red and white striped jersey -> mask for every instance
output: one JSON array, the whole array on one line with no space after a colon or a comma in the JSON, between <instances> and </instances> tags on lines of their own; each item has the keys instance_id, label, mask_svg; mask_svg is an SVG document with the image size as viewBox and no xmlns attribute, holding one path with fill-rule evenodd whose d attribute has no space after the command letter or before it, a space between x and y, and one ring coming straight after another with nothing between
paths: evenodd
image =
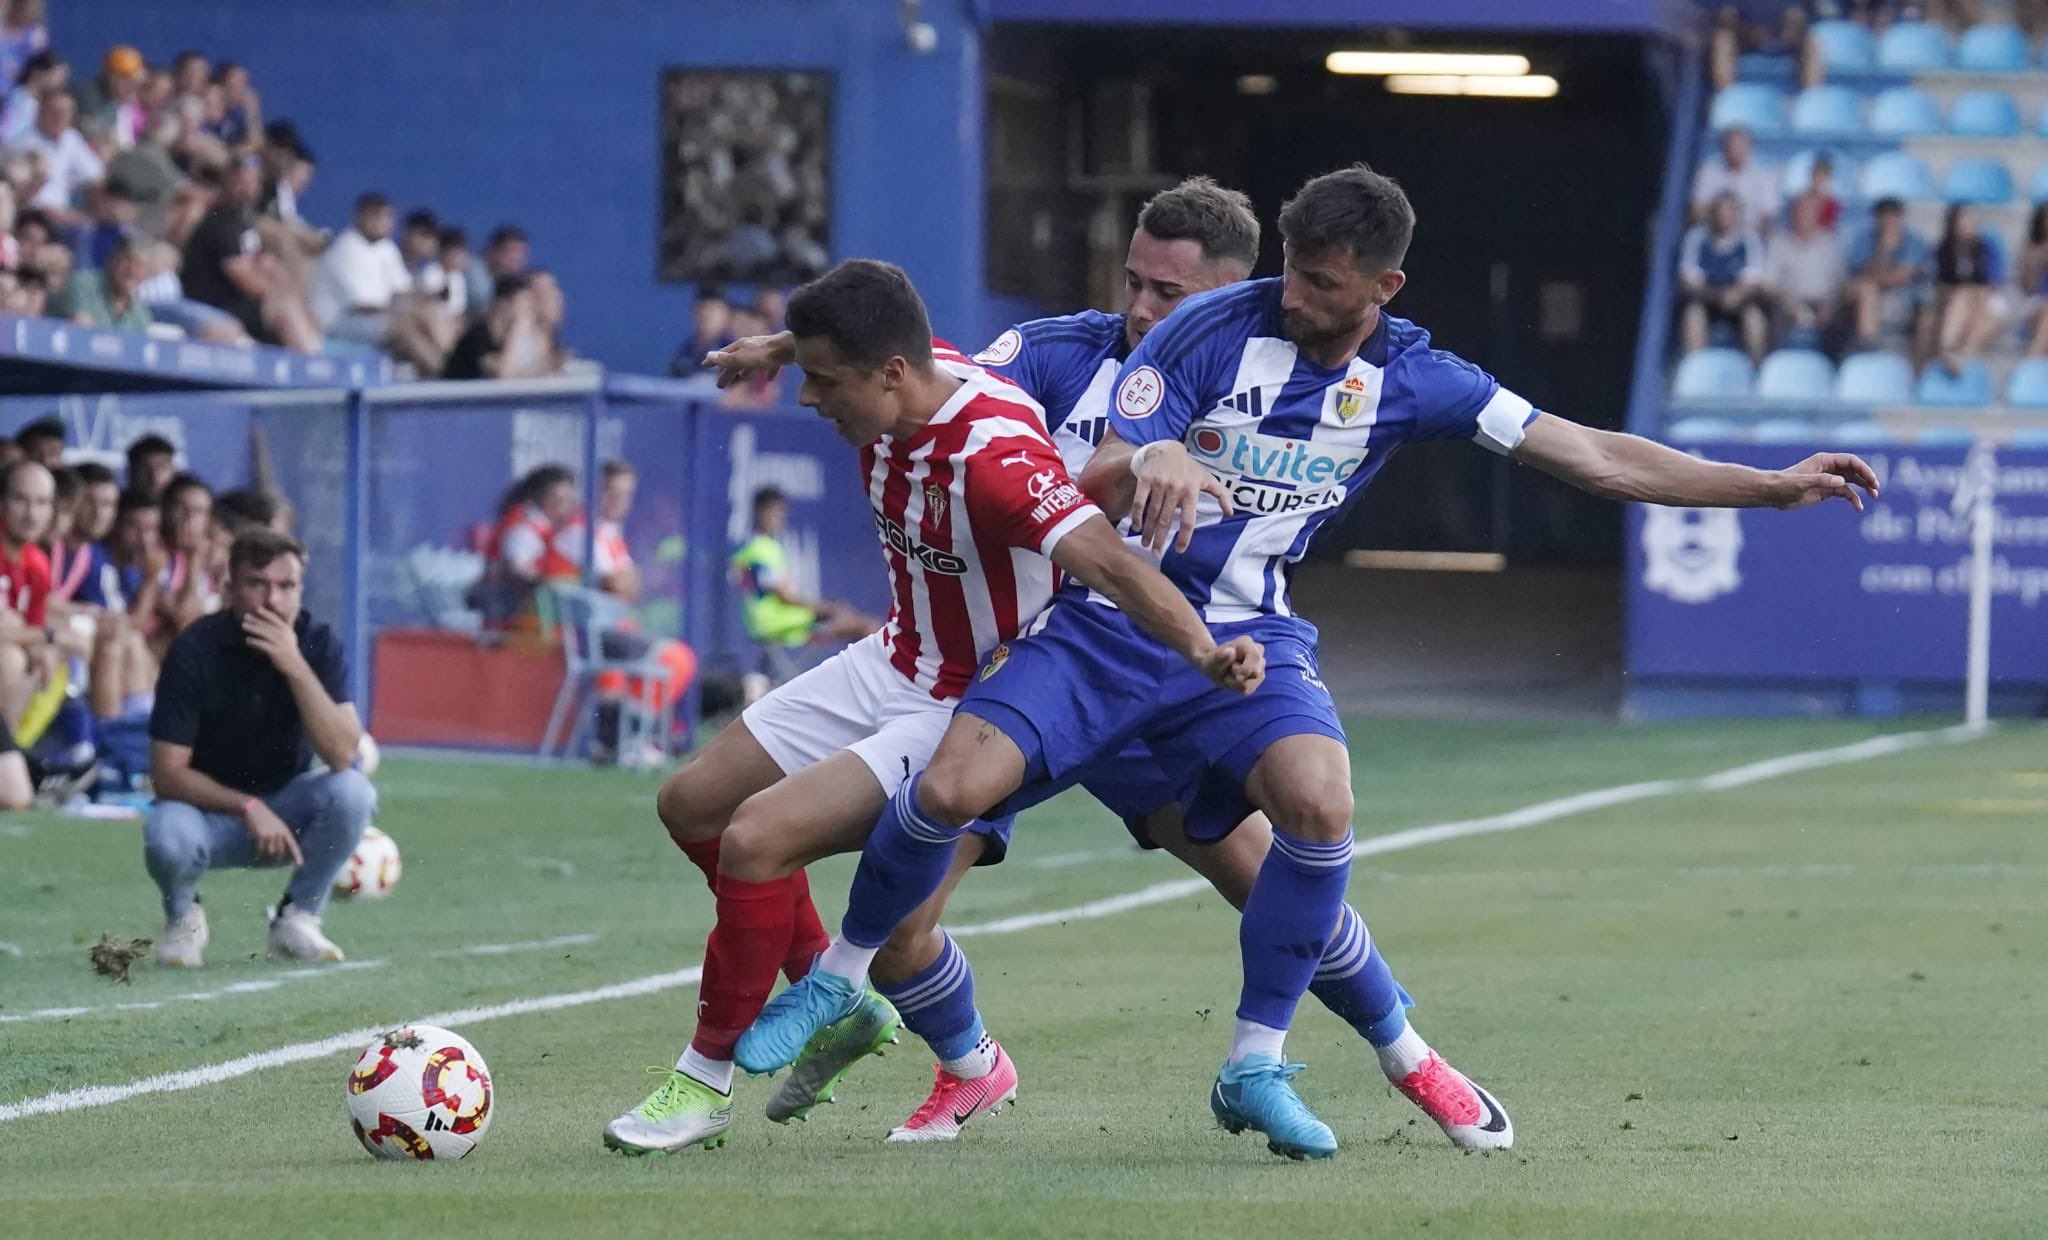
<instances>
[{"instance_id":1,"label":"red and white striped jersey","mask_svg":"<svg viewBox=\"0 0 2048 1240\"><path fill-rule=\"evenodd\" d=\"M958 698L985 656L1050 602L1057 578L1049 556L1059 540L1099 511L1071 480L1044 423L1042 409L1018 387L983 370L949 347L934 342L939 366L964 382L924 428L900 441L886 436L861 450L868 492L891 578L892 602L883 634L896 670L938 699Z\"/></svg>"}]
</instances>

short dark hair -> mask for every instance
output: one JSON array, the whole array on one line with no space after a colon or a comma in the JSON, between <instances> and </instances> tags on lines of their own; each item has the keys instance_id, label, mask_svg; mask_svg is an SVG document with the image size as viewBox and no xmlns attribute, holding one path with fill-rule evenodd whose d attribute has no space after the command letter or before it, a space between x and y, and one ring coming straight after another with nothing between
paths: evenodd
<instances>
[{"instance_id":1,"label":"short dark hair","mask_svg":"<svg viewBox=\"0 0 2048 1240\"><path fill-rule=\"evenodd\" d=\"M637 476L638 470L630 463L620 459L611 459L603 462L600 472L602 479L608 481L617 476Z\"/></svg>"},{"instance_id":2,"label":"short dark hair","mask_svg":"<svg viewBox=\"0 0 2048 1240\"><path fill-rule=\"evenodd\" d=\"M83 484L76 470L66 467L61 467L51 472L55 488L54 497L59 503L75 500L83 489Z\"/></svg>"},{"instance_id":3,"label":"short dark hair","mask_svg":"<svg viewBox=\"0 0 2048 1240\"><path fill-rule=\"evenodd\" d=\"M276 518L279 508L277 498L270 492L254 488L240 488L218 494L214 505L215 519L236 536L251 528L266 527Z\"/></svg>"},{"instance_id":4,"label":"short dark hair","mask_svg":"<svg viewBox=\"0 0 2048 1240\"><path fill-rule=\"evenodd\" d=\"M211 487L198 476L189 472L176 474L164 487L158 497L158 502L163 509L166 523L170 522L169 510L175 498L184 492L196 489L204 491L211 497L213 493Z\"/></svg>"},{"instance_id":5,"label":"short dark hair","mask_svg":"<svg viewBox=\"0 0 2048 1240\"><path fill-rule=\"evenodd\" d=\"M407 213L401 226L404 232L426 231L435 233L438 241L439 221L430 209L418 208Z\"/></svg>"},{"instance_id":6,"label":"short dark hair","mask_svg":"<svg viewBox=\"0 0 2048 1240\"><path fill-rule=\"evenodd\" d=\"M1895 197L1888 196L1876 200L1872 206L1873 215L1880 215L1888 213L1901 214L1905 213L1905 205L1902 199Z\"/></svg>"},{"instance_id":7,"label":"short dark hair","mask_svg":"<svg viewBox=\"0 0 2048 1240\"><path fill-rule=\"evenodd\" d=\"M157 508L157 498L139 487L127 487L121 492L117 505L117 522L133 512L153 509Z\"/></svg>"},{"instance_id":8,"label":"short dark hair","mask_svg":"<svg viewBox=\"0 0 2048 1240\"><path fill-rule=\"evenodd\" d=\"M925 306L906 273L896 265L875 260L857 259L844 261L823 276L797 289L790 297L786 314L787 327L797 337L825 338L851 362L869 369L878 368L893 356L901 356L921 369L928 369L932 358L930 325Z\"/></svg>"},{"instance_id":9,"label":"short dark hair","mask_svg":"<svg viewBox=\"0 0 2048 1240\"><path fill-rule=\"evenodd\" d=\"M82 486L88 487L116 483L117 479L112 470L104 464L94 461L82 462L74 467Z\"/></svg>"},{"instance_id":10,"label":"short dark hair","mask_svg":"<svg viewBox=\"0 0 2048 1240\"><path fill-rule=\"evenodd\" d=\"M126 449L127 460L132 463L144 456L155 455L169 455L175 457L176 453L175 447L168 439L153 433L138 438L130 443Z\"/></svg>"},{"instance_id":11,"label":"short dark hair","mask_svg":"<svg viewBox=\"0 0 2048 1240\"><path fill-rule=\"evenodd\" d=\"M231 544L229 555L229 576L234 577L245 567L261 570L267 567L277 559L285 555L296 556L303 567L307 559L304 545L292 537L259 525L239 533Z\"/></svg>"},{"instance_id":12,"label":"short dark hair","mask_svg":"<svg viewBox=\"0 0 2048 1240\"><path fill-rule=\"evenodd\" d=\"M470 243L468 234L466 230L458 226L449 225L442 228L439 233L438 244L444 249L452 247L469 248Z\"/></svg>"},{"instance_id":13,"label":"short dark hair","mask_svg":"<svg viewBox=\"0 0 2048 1240\"><path fill-rule=\"evenodd\" d=\"M1278 224L1284 242L1295 251L1306 253L1337 247L1347 250L1359 265L1379 269L1399 267L1413 237L1415 213L1404 191L1394 180L1360 163L1312 179L1283 205Z\"/></svg>"},{"instance_id":14,"label":"short dark hair","mask_svg":"<svg viewBox=\"0 0 2048 1240\"><path fill-rule=\"evenodd\" d=\"M23 426L16 434L15 441L24 448L33 441L55 439L62 443L66 437L63 423L58 417L51 415L36 419Z\"/></svg>"},{"instance_id":15,"label":"short dark hair","mask_svg":"<svg viewBox=\"0 0 2048 1240\"><path fill-rule=\"evenodd\" d=\"M493 286L493 302L507 300L529 288L532 282L526 273L514 273L499 278Z\"/></svg>"},{"instance_id":16,"label":"short dark hair","mask_svg":"<svg viewBox=\"0 0 2048 1240\"><path fill-rule=\"evenodd\" d=\"M773 504L788 502L788 496L780 489L773 486L766 486L756 490L752 498L752 509L757 514L763 508Z\"/></svg>"},{"instance_id":17,"label":"short dark hair","mask_svg":"<svg viewBox=\"0 0 2048 1240\"><path fill-rule=\"evenodd\" d=\"M487 237L486 248L494 249L507 242L523 242L530 243L529 237L523 228L510 224L500 224L491 231Z\"/></svg>"},{"instance_id":18,"label":"short dark hair","mask_svg":"<svg viewBox=\"0 0 2048 1240\"><path fill-rule=\"evenodd\" d=\"M1248 270L1257 262L1261 228L1248 197L1239 191L1228 189L1206 176L1195 176L1159 193L1146 202L1138 218L1138 227L1150 236L1167 241L1186 239L1198 242L1207 260L1239 262Z\"/></svg>"},{"instance_id":19,"label":"short dark hair","mask_svg":"<svg viewBox=\"0 0 2048 1240\"><path fill-rule=\"evenodd\" d=\"M370 190L359 194L355 201L354 210L359 213L368 210L378 209L386 209L391 206L391 202L387 195L379 191Z\"/></svg>"}]
</instances>

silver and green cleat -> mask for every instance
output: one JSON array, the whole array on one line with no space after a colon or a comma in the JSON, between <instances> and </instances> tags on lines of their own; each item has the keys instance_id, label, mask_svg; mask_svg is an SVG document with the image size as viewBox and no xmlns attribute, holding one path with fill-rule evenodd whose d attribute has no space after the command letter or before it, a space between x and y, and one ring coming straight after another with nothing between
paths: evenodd
<instances>
[{"instance_id":1,"label":"silver and green cleat","mask_svg":"<svg viewBox=\"0 0 2048 1240\"><path fill-rule=\"evenodd\" d=\"M900 1017L890 1002L870 989L862 995L852 1014L813 1035L766 1105L766 1116L777 1123L806 1118L812 1107L833 1101L837 1085L859 1060L870 1055L881 1055L885 1046L899 1042Z\"/></svg>"},{"instance_id":2,"label":"silver and green cleat","mask_svg":"<svg viewBox=\"0 0 2048 1240\"><path fill-rule=\"evenodd\" d=\"M665 1154L692 1146L715 1149L725 1145L733 1118L732 1095L721 1093L678 1070L650 1066L649 1072L665 1076L663 1083L639 1105L609 1123L602 1134L605 1147L630 1155Z\"/></svg>"}]
</instances>

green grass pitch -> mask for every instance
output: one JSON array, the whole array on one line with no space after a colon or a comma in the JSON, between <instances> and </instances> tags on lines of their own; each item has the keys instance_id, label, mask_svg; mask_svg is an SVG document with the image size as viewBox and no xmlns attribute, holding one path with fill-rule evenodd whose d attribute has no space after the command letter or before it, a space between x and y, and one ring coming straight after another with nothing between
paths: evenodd
<instances>
[{"instance_id":1,"label":"green grass pitch","mask_svg":"<svg viewBox=\"0 0 2048 1240\"><path fill-rule=\"evenodd\" d=\"M744 1080L728 1148L632 1161L600 1149L600 1126L646 1092L640 1069L677 1054L695 1001L689 987L464 1026L494 1069L497 1111L485 1146L454 1166L377 1164L354 1143L341 1101L351 1050L181 1091L0 1123L0 1233L23 1236L380 1235L1710 1236L2037 1235L2048 1231L2048 901L2048 732L2019 724L1988 735L1710 792L1691 787L1510 832L1440 842L1360 861L1351 892L1418 1006L1416 1027L1511 1108L1519 1143L1503 1155L1462 1156L1385 1084L1360 1040L1308 1001L1288 1050L1311 1069L1297 1082L1343 1143L1334 1161L1298 1166L1211 1126L1204 1094L1227 1044L1237 966L1234 919L1212 894L968 941L988 1022L1021 1067L1021 1107L976 1124L952 1147L883 1147L878 1138L923 1097L931 1068L913 1041L861 1067L809 1124L781 1128L759 1117L771 1084ZM328 927L356 968L307 972L263 959L261 908L281 887L276 873L225 872L205 885L215 939L204 971L137 966L125 986L92 974L86 947L103 932L153 936L159 924L134 825L27 816L0 824L0 1104L187 1069L422 1015L604 986L695 964L709 923L710 898L651 818L652 780L623 774L392 759L381 776L382 824L403 847L406 877L390 901L332 907ZM1640 781L1681 779L1876 735L1877 725L1755 722L1634 727L1366 722L1353 731L1361 838ZM1072 795L1026 818L1010 863L967 880L949 919L961 925L1086 904L1185 876L1171 859L1137 853L1103 811ZM814 871L830 921L852 869L843 858Z\"/></svg>"}]
</instances>

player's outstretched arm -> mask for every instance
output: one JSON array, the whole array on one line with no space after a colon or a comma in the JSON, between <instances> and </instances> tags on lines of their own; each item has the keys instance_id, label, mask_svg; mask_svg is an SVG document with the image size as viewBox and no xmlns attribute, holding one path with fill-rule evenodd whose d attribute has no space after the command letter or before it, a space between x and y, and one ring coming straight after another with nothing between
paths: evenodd
<instances>
[{"instance_id":1,"label":"player's outstretched arm","mask_svg":"<svg viewBox=\"0 0 2048 1240\"><path fill-rule=\"evenodd\" d=\"M1696 507L1772 507L1792 510L1840 497L1862 511L1864 493L1875 498L1880 486L1870 466L1854 455L1822 452L1784 470L1762 470L1736 464L1707 461L1640 437L1587 427L1547 413L1536 416L1511 456L1591 493L1614 500Z\"/></svg>"},{"instance_id":2,"label":"player's outstretched arm","mask_svg":"<svg viewBox=\"0 0 2048 1240\"><path fill-rule=\"evenodd\" d=\"M790 331L785 330L777 333L740 338L721 349L708 352L702 362L704 368L718 370L717 387L724 389L745 381L757 372L764 372L771 381L783 367L795 363L794 337Z\"/></svg>"},{"instance_id":3,"label":"player's outstretched arm","mask_svg":"<svg viewBox=\"0 0 2048 1240\"><path fill-rule=\"evenodd\" d=\"M1195 532L1200 494L1209 493L1228 517L1234 509L1227 489L1218 477L1193 459L1178 440L1161 440L1134 447L1109 428L1084 471L1078 485L1114 520L1130 515L1132 532L1143 535L1144 544L1156 554L1163 554L1171 536L1175 552L1186 552Z\"/></svg>"},{"instance_id":4,"label":"player's outstretched arm","mask_svg":"<svg viewBox=\"0 0 2048 1240\"><path fill-rule=\"evenodd\" d=\"M1220 686L1248 694L1256 689L1264 676L1264 647L1244 635L1219 645L1187 599L1158 569L1128 546L1104 517L1094 515L1060 539L1050 556L1059 568L1111 600L1152 636L1174 649Z\"/></svg>"}]
</instances>

